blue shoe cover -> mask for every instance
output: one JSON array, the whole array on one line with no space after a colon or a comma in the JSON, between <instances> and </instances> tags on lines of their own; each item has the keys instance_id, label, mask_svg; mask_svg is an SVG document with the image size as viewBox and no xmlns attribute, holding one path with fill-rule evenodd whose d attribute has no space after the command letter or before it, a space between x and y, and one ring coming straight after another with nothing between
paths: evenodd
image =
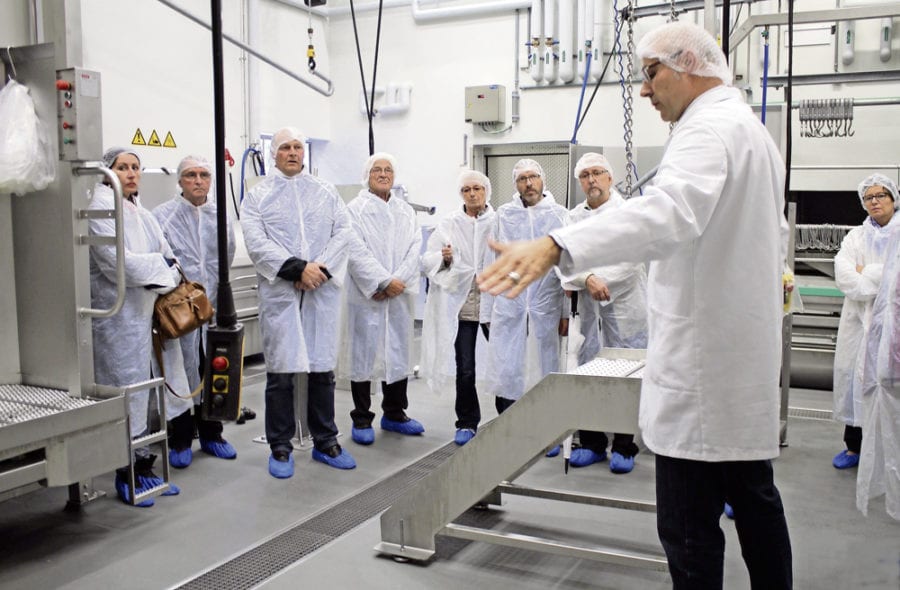
<instances>
[{"instance_id":1,"label":"blue shoe cover","mask_svg":"<svg viewBox=\"0 0 900 590\"><path fill-rule=\"evenodd\" d=\"M218 441L214 440L205 440L201 438L200 443L201 450L206 453L222 459L234 459L237 457L237 453L233 446L223 439Z\"/></svg>"},{"instance_id":2,"label":"blue shoe cover","mask_svg":"<svg viewBox=\"0 0 900 590\"><path fill-rule=\"evenodd\" d=\"M270 474L275 478L284 479L292 477L294 472L294 458L289 453L287 461L280 461L275 458L274 455L270 455L268 466Z\"/></svg>"},{"instance_id":3,"label":"blue shoe cover","mask_svg":"<svg viewBox=\"0 0 900 590\"><path fill-rule=\"evenodd\" d=\"M575 467L584 467L596 463L605 461L607 457L605 450L599 454L592 450L587 448L579 448L573 450L570 457L570 466Z\"/></svg>"},{"instance_id":4,"label":"blue shoe cover","mask_svg":"<svg viewBox=\"0 0 900 590\"><path fill-rule=\"evenodd\" d=\"M551 458L559 455L561 449L560 445L556 445L548 450L545 455L545 457Z\"/></svg>"},{"instance_id":5,"label":"blue shoe cover","mask_svg":"<svg viewBox=\"0 0 900 590\"><path fill-rule=\"evenodd\" d=\"M612 452L610 459L609 469L612 473L621 474L629 473L633 470L635 462L634 457L626 457L617 452Z\"/></svg>"},{"instance_id":6,"label":"blue shoe cover","mask_svg":"<svg viewBox=\"0 0 900 590\"><path fill-rule=\"evenodd\" d=\"M115 481L115 487L119 498L126 504L131 505L131 496L129 492L129 487L125 479L120 477L117 474ZM135 504L138 507L150 507L154 505L154 500L152 497ZM148 489L142 487L138 480L136 484L138 494L142 493Z\"/></svg>"},{"instance_id":7,"label":"blue shoe cover","mask_svg":"<svg viewBox=\"0 0 900 590\"><path fill-rule=\"evenodd\" d=\"M170 466L180 469L188 467L192 461L192 451L190 447L182 450L170 449L169 452L169 462Z\"/></svg>"},{"instance_id":8,"label":"blue shoe cover","mask_svg":"<svg viewBox=\"0 0 900 590\"><path fill-rule=\"evenodd\" d=\"M466 428L457 429L454 439L455 443L460 446L464 445L472 439L476 435L476 431L474 429Z\"/></svg>"},{"instance_id":9,"label":"blue shoe cover","mask_svg":"<svg viewBox=\"0 0 900 590\"><path fill-rule=\"evenodd\" d=\"M348 470L356 468L356 463L353 457L346 451L342 449L336 457L332 457L328 454L317 449L313 448L312 453L312 458L316 461L318 461L335 468Z\"/></svg>"},{"instance_id":10,"label":"blue shoe cover","mask_svg":"<svg viewBox=\"0 0 900 590\"><path fill-rule=\"evenodd\" d=\"M351 432L351 439L358 444L365 445L370 445L374 442L375 436L373 427L361 428L352 427Z\"/></svg>"},{"instance_id":11,"label":"blue shoe cover","mask_svg":"<svg viewBox=\"0 0 900 590\"><path fill-rule=\"evenodd\" d=\"M726 517L732 520L734 520L734 513L733 508L730 504L726 502L724 506L724 513Z\"/></svg>"},{"instance_id":12,"label":"blue shoe cover","mask_svg":"<svg viewBox=\"0 0 900 590\"><path fill-rule=\"evenodd\" d=\"M159 477L155 475L151 475L149 476L138 476L137 479L141 482L140 487L145 490L164 485L164 481ZM169 489L161 494L163 496L174 496L180 494L180 488L170 481L169 484Z\"/></svg>"},{"instance_id":13,"label":"blue shoe cover","mask_svg":"<svg viewBox=\"0 0 900 590\"><path fill-rule=\"evenodd\" d=\"M390 431L406 435L418 435L424 433L424 426L419 422L411 418L405 421L395 421L382 417L381 422L381 428L384 430Z\"/></svg>"},{"instance_id":14,"label":"blue shoe cover","mask_svg":"<svg viewBox=\"0 0 900 590\"><path fill-rule=\"evenodd\" d=\"M860 458L860 454L849 454L846 449L835 456L833 460L833 466L838 469L846 469L858 466Z\"/></svg>"}]
</instances>

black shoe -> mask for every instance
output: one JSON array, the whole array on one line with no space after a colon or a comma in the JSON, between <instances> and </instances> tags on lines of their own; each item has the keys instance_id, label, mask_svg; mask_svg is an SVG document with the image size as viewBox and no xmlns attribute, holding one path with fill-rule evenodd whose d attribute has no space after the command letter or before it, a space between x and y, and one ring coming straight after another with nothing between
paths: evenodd
<instances>
[{"instance_id":1,"label":"black shoe","mask_svg":"<svg viewBox=\"0 0 900 590\"><path fill-rule=\"evenodd\" d=\"M251 420L256 418L256 413L251 409L247 407L242 407L238 418L236 421L237 424L244 424L247 420Z\"/></svg>"},{"instance_id":2,"label":"black shoe","mask_svg":"<svg viewBox=\"0 0 900 590\"><path fill-rule=\"evenodd\" d=\"M276 450L271 452L274 459L280 462L289 462L290 452L285 450Z\"/></svg>"}]
</instances>

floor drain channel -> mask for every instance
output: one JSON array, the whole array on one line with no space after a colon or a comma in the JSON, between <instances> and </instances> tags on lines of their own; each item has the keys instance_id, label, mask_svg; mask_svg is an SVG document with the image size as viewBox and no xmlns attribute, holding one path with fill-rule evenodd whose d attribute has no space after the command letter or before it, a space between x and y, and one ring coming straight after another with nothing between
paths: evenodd
<instances>
[{"instance_id":1,"label":"floor drain channel","mask_svg":"<svg viewBox=\"0 0 900 590\"><path fill-rule=\"evenodd\" d=\"M355 495L317 514L276 536L176 587L185 590L234 590L254 587L282 570L360 525L371 517L390 507L396 499L450 456L457 448L455 444L449 443L416 462L374 484Z\"/></svg>"}]
</instances>

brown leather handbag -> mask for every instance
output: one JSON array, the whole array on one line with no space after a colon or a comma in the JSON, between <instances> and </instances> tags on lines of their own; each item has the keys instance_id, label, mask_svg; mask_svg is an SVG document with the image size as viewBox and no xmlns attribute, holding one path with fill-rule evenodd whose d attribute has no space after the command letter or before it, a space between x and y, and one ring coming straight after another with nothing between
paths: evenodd
<instances>
[{"instance_id":1,"label":"brown leather handbag","mask_svg":"<svg viewBox=\"0 0 900 590\"><path fill-rule=\"evenodd\" d=\"M180 265L175 265L183 279L178 286L170 292L157 298L154 308L154 328L164 339L175 339L194 331L210 321L215 313L202 284L189 280L185 275Z\"/></svg>"}]
</instances>

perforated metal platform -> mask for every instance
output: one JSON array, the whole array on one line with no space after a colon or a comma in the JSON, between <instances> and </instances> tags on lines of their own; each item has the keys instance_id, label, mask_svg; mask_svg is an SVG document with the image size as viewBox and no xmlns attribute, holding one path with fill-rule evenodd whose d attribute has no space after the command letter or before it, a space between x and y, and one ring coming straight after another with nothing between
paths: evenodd
<instances>
[{"instance_id":1,"label":"perforated metal platform","mask_svg":"<svg viewBox=\"0 0 900 590\"><path fill-rule=\"evenodd\" d=\"M20 423L74 409L93 405L97 402L88 399L72 397L65 391L18 384L1 384L0 389L0 426Z\"/></svg>"},{"instance_id":2,"label":"perforated metal platform","mask_svg":"<svg viewBox=\"0 0 900 590\"><path fill-rule=\"evenodd\" d=\"M624 377L639 377L638 371L641 371L645 365L645 361L619 358L601 358L599 357L576 368L571 374L593 376Z\"/></svg>"}]
</instances>

